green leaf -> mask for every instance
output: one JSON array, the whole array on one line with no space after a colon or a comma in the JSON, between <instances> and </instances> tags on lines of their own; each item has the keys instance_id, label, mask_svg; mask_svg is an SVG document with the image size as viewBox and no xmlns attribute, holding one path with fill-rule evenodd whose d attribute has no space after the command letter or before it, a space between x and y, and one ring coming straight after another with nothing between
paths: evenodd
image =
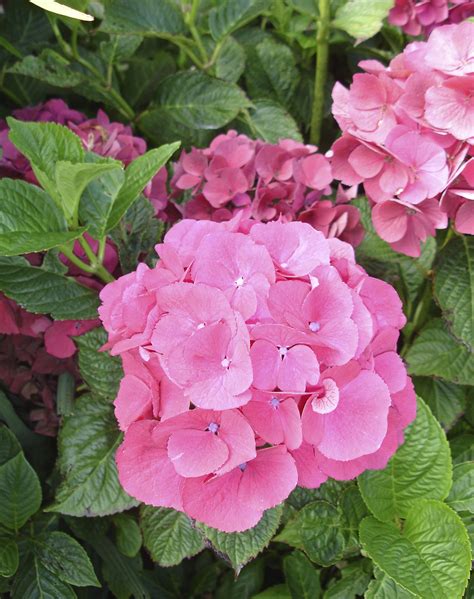
<instances>
[{"instance_id":1,"label":"green leaf","mask_svg":"<svg viewBox=\"0 0 474 599\"><path fill-rule=\"evenodd\" d=\"M138 524L132 515L122 513L113 516L113 522L116 528L116 541L117 547L122 554L128 557L135 557L138 553L142 545L142 535Z\"/></svg>"},{"instance_id":2,"label":"green leaf","mask_svg":"<svg viewBox=\"0 0 474 599\"><path fill-rule=\"evenodd\" d=\"M458 385L430 377L414 377L413 380L417 394L422 397L438 420L446 431L452 427L462 415L465 409L466 403L466 389Z\"/></svg>"},{"instance_id":3,"label":"green leaf","mask_svg":"<svg viewBox=\"0 0 474 599\"><path fill-rule=\"evenodd\" d=\"M358 40L364 40L370 38L380 31L383 24L383 20L387 17L390 10L394 4L394 0L349 0L338 8L332 26L341 29L345 31Z\"/></svg>"},{"instance_id":4,"label":"green leaf","mask_svg":"<svg viewBox=\"0 0 474 599\"><path fill-rule=\"evenodd\" d=\"M14 581L12 592L12 599L76 599L76 594L68 584L64 583L54 574L44 567L35 556L29 555L26 559L21 562L20 567Z\"/></svg>"},{"instance_id":5,"label":"green leaf","mask_svg":"<svg viewBox=\"0 0 474 599\"><path fill-rule=\"evenodd\" d=\"M73 69L70 61L54 50L48 48L41 51L38 56L30 55L24 57L23 59L7 69L7 72L16 75L20 75L33 78L45 84L60 88L72 88L80 85L84 83L84 76L79 72Z\"/></svg>"},{"instance_id":6,"label":"green leaf","mask_svg":"<svg viewBox=\"0 0 474 599\"><path fill-rule=\"evenodd\" d=\"M464 511L468 511L474 514L474 461L470 461L454 465L453 471L453 485L446 501L452 508L459 512Z\"/></svg>"},{"instance_id":7,"label":"green leaf","mask_svg":"<svg viewBox=\"0 0 474 599\"><path fill-rule=\"evenodd\" d=\"M0 577L10 577L14 575L18 568L19 562L19 555L17 543L15 541L0 537Z\"/></svg>"},{"instance_id":8,"label":"green leaf","mask_svg":"<svg viewBox=\"0 0 474 599\"><path fill-rule=\"evenodd\" d=\"M440 501L422 499L416 502L407 514L402 533L393 523L384 523L370 516L361 523L360 536L364 549L375 563L400 586L424 599L452 599L462 596L468 580L471 562L470 544L466 530L460 518L447 506Z\"/></svg>"},{"instance_id":9,"label":"green leaf","mask_svg":"<svg viewBox=\"0 0 474 599\"><path fill-rule=\"evenodd\" d=\"M92 392L105 398L114 399L117 394L120 381L123 375L120 359L116 357L112 357L109 353L100 350L107 340L107 335L103 328L95 328L81 336L74 338L79 350L78 364L81 376Z\"/></svg>"},{"instance_id":10,"label":"green leaf","mask_svg":"<svg viewBox=\"0 0 474 599\"><path fill-rule=\"evenodd\" d=\"M131 4L128 0L112 0L107 4L105 17L100 30L110 33L132 35L155 36L167 38L185 32L184 20L177 5L170 0L160 0L159 10L154 0L140 0L140 2Z\"/></svg>"},{"instance_id":11,"label":"green leaf","mask_svg":"<svg viewBox=\"0 0 474 599\"><path fill-rule=\"evenodd\" d=\"M144 506L140 513L140 523L143 535L143 541L153 560L162 566L169 566L178 565L183 559L194 556L204 548L202 536L193 526L188 516L175 510L166 508L154 508L150 506Z\"/></svg>"},{"instance_id":12,"label":"green leaf","mask_svg":"<svg viewBox=\"0 0 474 599\"><path fill-rule=\"evenodd\" d=\"M359 542L358 535L359 525L363 518L370 514L368 510L359 490L356 486L351 486L344 490L341 495L339 503L341 514L341 519L347 538L347 545L346 550L352 545L357 551Z\"/></svg>"},{"instance_id":13,"label":"green leaf","mask_svg":"<svg viewBox=\"0 0 474 599\"><path fill-rule=\"evenodd\" d=\"M144 38L140 35L132 35L128 36L118 35L111 35L108 40L100 43L100 54L108 64L117 64L126 60L132 57L138 49Z\"/></svg>"},{"instance_id":14,"label":"green leaf","mask_svg":"<svg viewBox=\"0 0 474 599\"><path fill-rule=\"evenodd\" d=\"M124 75L122 90L125 98L133 108L146 107L152 100L161 81L176 71L176 65L173 56L169 53L165 51L153 49L153 51L144 56L140 53L129 61L129 67L127 71Z\"/></svg>"},{"instance_id":15,"label":"green leaf","mask_svg":"<svg viewBox=\"0 0 474 599\"><path fill-rule=\"evenodd\" d=\"M389 521L396 517L404 517L419 498L436 499L442 500L448 495L452 482L452 466L449 446L444 433L439 424L423 401L418 398L416 420L405 430L405 441L388 463L384 470L367 471L358 478L359 487L365 502L373 514L382 521Z\"/></svg>"},{"instance_id":16,"label":"green leaf","mask_svg":"<svg viewBox=\"0 0 474 599\"><path fill-rule=\"evenodd\" d=\"M219 2L218 6L210 11L209 18L209 29L214 40L219 41L237 29L241 27L258 16L269 8L271 4L271 0L224 0Z\"/></svg>"},{"instance_id":17,"label":"green leaf","mask_svg":"<svg viewBox=\"0 0 474 599\"><path fill-rule=\"evenodd\" d=\"M104 516L120 512L137 505L137 501L128 496L119 483L115 461L115 453L122 437L117 428L110 399L92 395L85 395L76 400L74 414L64 418L58 437L58 467L63 477L62 481L56 493L55 502L45 510L78 517L85 516Z\"/></svg>"},{"instance_id":18,"label":"green leaf","mask_svg":"<svg viewBox=\"0 0 474 599\"><path fill-rule=\"evenodd\" d=\"M234 572L230 571L222 578L213 599L249 599L261 589L264 581L264 564L263 560L255 560L243 568L237 578Z\"/></svg>"},{"instance_id":19,"label":"green leaf","mask_svg":"<svg viewBox=\"0 0 474 599\"><path fill-rule=\"evenodd\" d=\"M4 425L0 424L0 467L4 464L21 452L21 447L15 435ZM0 419L3 416L0 412Z\"/></svg>"},{"instance_id":20,"label":"green leaf","mask_svg":"<svg viewBox=\"0 0 474 599\"><path fill-rule=\"evenodd\" d=\"M79 202L86 187L94 180L111 171L120 171L122 168L121 162L109 160L107 162L91 163L78 163L74 164L68 161L59 161L56 165L56 180L57 188L62 200L62 205L68 222L76 225L78 213Z\"/></svg>"},{"instance_id":21,"label":"green leaf","mask_svg":"<svg viewBox=\"0 0 474 599\"><path fill-rule=\"evenodd\" d=\"M279 506L266 511L262 518L256 526L244 532L232 533L225 533L198 523L196 525L206 538L217 553L229 561L229 562L238 574L243 566L255 557L268 546L280 523L283 508Z\"/></svg>"},{"instance_id":22,"label":"green leaf","mask_svg":"<svg viewBox=\"0 0 474 599\"><path fill-rule=\"evenodd\" d=\"M152 150L137 158L128 166L125 172L125 182L120 190L116 199L113 203L111 209L107 222L106 230L111 230L119 223L121 219L130 207L138 198L142 191L155 175L166 163L180 146L180 142L171 143Z\"/></svg>"},{"instance_id":23,"label":"green leaf","mask_svg":"<svg viewBox=\"0 0 474 599\"><path fill-rule=\"evenodd\" d=\"M34 549L37 558L45 568L64 582L80 587L89 586L101 586L96 576L90 560L84 548L73 538L67 534L62 532L53 531L44 534L33 539Z\"/></svg>"},{"instance_id":24,"label":"green leaf","mask_svg":"<svg viewBox=\"0 0 474 599\"><path fill-rule=\"evenodd\" d=\"M244 71L245 67L245 52L242 46L232 37L228 37L225 41L218 55L216 62L216 76L219 78L231 83L236 83Z\"/></svg>"},{"instance_id":25,"label":"green leaf","mask_svg":"<svg viewBox=\"0 0 474 599\"><path fill-rule=\"evenodd\" d=\"M433 376L462 385L472 385L474 378L474 353L462 343L457 342L455 338L448 332L440 319L433 319L420 333L407 353L406 358L410 374L421 376Z\"/></svg>"},{"instance_id":26,"label":"green leaf","mask_svg":"<svg viewBox=\"0 0 474 599\"><path fill-rule=\"evenodd\" d=\"M140 118L140 123L146 128L152 129L157 126L163 121L169 120L173 123L193 129L216 129L224 126L237 116L240 111L251 105L243 92L237 85L213 78L201 72L191 71L184 71L168 77L164 80L157 93L156 104Z\"/></svg>"},{"instance_id":27,"label":"green leaf","mask_svg":"<svg viewBox=\"0 0 474 599\"><path fill-rule=\"evenodd\" d=\"M299 549L303 549L311 560L321 565L326 566L333 564L341 557L345 547L345 538L341 521L341 514L337 507L323 500L319 500L307 504L289 521L281 532L273 540L289 544Z\"/></svg>"},{"instance_id":28,"label":"green leaf","mask_svg":"<svg viewBox=\"0 0 474 599\"><path fill-rule=\"evenodd\" d=\"M41 487L38 477L33 469L27 461L22 453L18 453L15 457L12 458L0 467L0 524L10 529L17 531L26 523L31 516L37 512L41 504L42 496Z\"/></svg>"},{"instance_id":29,"label":"green leaf","mask_svg":"<svg viewBox=\"0 0 474 599\"><path fill-rule=\"evenodd\" d=\"M10 117L6 119L10 128L9 137L12 143L27 157L40 184L61 207L61 203L56 187L55 169L58 161L82 162L84 158L84 150L80 138L65 126L53 123L25 122Z\"/></svg>"},{"instance_id":30,"label":"green leaf","mask_svg":"<svg viewBox=\"0 0 474 599\"><path fill-rule=\"evenodd\" d=\"M412 599L416 596L414 595L400 586L384 572L378 568L375 568L375 580L371 581L364 596L365 599Z\"/></svg>"},{"instance_id":31,"label":"green leaf","mask_svg":"<svg viewBox=\"0 0 474 599\"><path fill-rule=\"evenodd\" d=\"M0 290L8 297L14 300L29 312L46 314L50 314L56 320L83 319L92 319L97 317L97 310L99 303L96 292L77 283L74 279L33 266L25 259L21 257L0 257Z\"/></svg>"},{"instance_id":32,"label":"green leaf","mask_svg":"<svg viewBox=\"0 0 474 599\"><path fill-rule=\"evenodd\" d=\"M62 213L48 195L38 187L19 180L4 178L0 180L0 255L7 256L44 251L69 242L80 237L84 229L69 232Z\"/></svg>"},{"instance_id":33,"label":"green leaf","mask_svg":"<svg viewBox=\"0 0 474 599\"><path fill-rule=\"evenodd\" d=\"M304 554L299 551L295 551L283 559L283 569L285 577L292 599L317 599L321 596L320 574Z\"/></svg>"},{"instance_id":34,"label":"green leaf","mask_svg":"<svg viewBox=\"0 0 474 599\"><path fill-rule=\"evenodd\" d=\"M257 594L252 596L252 599L292 599L292 596L288 587L286 584L279 584L268 588L265 590Z\"/></svg>"},{"instance_id":35,"label":"green leaf","mask_svg":"<svg viewBox=\"0 0 474 599\"><path fill-rule=\"evenodd\" d=\"M328 588L324 595L324 599L355 599L359 596L363 596L369 584L372 568L369 560L362 560L348 565L341 570L341 579L333 582Z\"/></svg>"},{"instance_id":36,"label":"green leaf","mask_svg":"<svg viewBox=\"0 0 474 599\"><path fill-rule=\"evenodd\" d=\"M293 139L298 141L302 141L302 137L298 127L292 116L279 104L270 100L263 99L254 101L254 107L249 110L251 126L257 138L260 138L270 143L277 143L281 139Z\"/></svg>"},{"instance_id":37,"label":"green leaf","mask_svg":"<svg viewBox=\"0 0 474 599\"><path fill-rule=\"evenodd\" d=\"M474 337L474 240L469 236L457 236L440 252L434 280L434 295L442 310L444 318L447 322L452 334L461 341L465 342L472 349Z\"/></svg>"}]
</instances>

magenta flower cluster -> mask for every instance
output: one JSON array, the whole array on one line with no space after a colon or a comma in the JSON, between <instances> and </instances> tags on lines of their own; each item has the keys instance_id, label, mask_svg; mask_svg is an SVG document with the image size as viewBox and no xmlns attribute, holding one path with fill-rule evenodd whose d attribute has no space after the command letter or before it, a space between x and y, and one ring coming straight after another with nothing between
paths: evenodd
<instances>
[{"instance_id":1,"label":"magenta flower cluster","mask_svg":"<svg viewBox=\"0 0 474 599\"><path fill-rule=\"evenodd\" d=\"M371 277L355 262L352 246L337 239L328 239L305 222L254 222L241 212L225 223L186 219L175 225L156 248L160 258L154 269L140 263L137 270L107 285L101 292L100 316L110 338L105 348L122 357L124 374L115 403L116 417L126 436L117 453L119 478L127 493L148 504L177 509L208 525L228 532L245 530L257 523L265 510L282 502L297 485L315 489L329 477L346 481L371 468L383 468L403 439L403 430L415 417L416 405L412 384L396 349L399 330L406 324L399 297L389 284Z\"/></svg>"},{"instance_id":2,"label":"magenta flower cluster","mask_svg":"<svg viewBox=\"0 0 474 599\"><path fill-rule=\"evenodd\" d=\"M390 24L401 27L405 33L414 36L430 33L436 27L447 24L454 24L459 23L474 15L474 1L468 0L395 0L395 5L390 11L388 18Z\"/></svg>"},{"instance_id":3,"label":"magenta flower cluster","mask_svg":"<svg viewBox=\"0 0 474 599\"><path fill-rule=\"evenodd\" d=\"M207 149L193 149L189 152L183 152L176 164L171 182L172 196L186 200L180 207L185 218L227 221L238 212L242 212L244 217L265 222L279 219L283 221L301 220L309 223L328 237L337 237L354 245L359 244L363 236L363 231L358 210L347 202L355 196L356 189L346 190L339 188L335 203L328 199L321 198L332 193L330 186L333 179L330 163L314 146L287 139L281 140L276 144L255 140L232 130L215 138Z\"/></svg>"},{"instance_id":4,"label":"magenta flower cluster","mask_svg":"<svg viewBox=\"0 0 474 599\"><path fill-rule=\"evenodd\" d=\"M363 183L366 193L372 204L372 217L377 233L397 251L413 256L419 256L421 243L437 229L447 228L449 217L458 232L474 234L474 149L474 23L465 22L458 25L448 25L435 29L427 41L410 43L402 54L394 58L388 68L373 60L360 63L365 72L355 75L349 90L337 82L333 91L333 113L344 134L333 145L332 169L335 177L348 185Z\"/></svg>"}]
</instances>

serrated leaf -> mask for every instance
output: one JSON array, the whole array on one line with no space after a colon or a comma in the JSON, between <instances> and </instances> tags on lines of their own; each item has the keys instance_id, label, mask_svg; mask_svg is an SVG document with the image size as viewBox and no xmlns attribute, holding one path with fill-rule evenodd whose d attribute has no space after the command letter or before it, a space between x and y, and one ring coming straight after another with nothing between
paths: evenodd
<instances>
[{"instance_id":1,"label":"serrated leaf","mask_svg":"<svg viewBox=\"0 0 474 599\"><path fill-rule=\"evenodd\" d=\"M253 108L249 109L249 113L252 127L257 137L262 139L270 143L277 143L282 139L293 139L297 141L302 141L302 137L298 127L292 116L279 104L270 100L255 100Z\"/></svg>"},{"instance_id":2,"label":"serrated leaf","mask_svg":"<svg viewBox=\"0 0 474 599\"><path fill-rule=\"evenodd\" d=\"M340 498L339 505L341 513L341 522L345 532L348 547L353 546L357 549L359 541L358 538L358 531L360 523L369 513L366 505L363 500L358 488L355 486L351 486L343 491Z\"/></svg>"},{"instance_id":3,"label":"serrated leaf","mask_svg":"<svg viewBox=\"0 0 474 599\"><path fill-rule=\"evenodd\" d=\"M0 180L0 256L15 256L21 254L44 251L69 242L80 237L85 230L68 231L64 216L48 194L38 187L19 180L4 178Z\"/></svg>"},{"instance_id":4,"label":"serrated leaf","mask_svg":"<svg viewBox=\"0 0 474 599\"><path fill-rule=\"evenodd\" d=\"M116 541L117 547L122 554L128 557L135 557L138 553L142 545L142 535L138 524L132 515L122 513L113 516L113 520L116 530Z\"/></svg>"},{"instance_id":5,"label":"serrated leaf","mask_svg":"<svg viewBox=\"0 0 474 599\"><path fill-rule=\"evenodd\" d=\"M225 41L219 53L216 63L216 76L219 78L231 83L237 82L245 68L245 52L242 46L232 37L228 37Z\"/></svg>"},{"instance_id":6,"label":"serrated leaf","mask_svg":"<svg viewBox=\"0 0 474 599\"><path fill-rule=\"evenodd\" d=\"M85 550L77 541L67 534L59 531L48 532L32 540L36 557L43 566L62 581L79 587L90 586L100 587L101 586L96 576L90 560Z\"/></svg>"},{"instance_id":7,"label":"serrated leaf","mask_svg":"<svg viewBox=\"0 0 474 599\"><path fill-rule=\"evenodd\" d=\"M144 506L140 513L140 523L143 535L144 546L149 552L153 560L162 566L169 566L178 565L184 559L195 555L204 548L202 535L193 526L188 516L175 510L166 508L156 508L149 506Z\"/></svg>"},{"instance_id":8,"label":"serrated leaf","mask_svg":"<svg viewBox=\"0 0 474 599\"><path fill-rule=\"evenodd\" d=\"M421 376L435 376L457 384L466 385L471 385L474 378L474 353L465 345L459 342L448 332L440 319L433 319L420 333L407 353L406 358L410 374Z\"/></svg>"},{"instance_id":9,"label":"serrated leaf","mask_svg":"<svg viewBox=\"0 0 474 599\"><path fill-rule=\"evenodd\" d=\"M364 472L358 479L359 487L364 500L372 513L381 521L390 521L397 517L405 517L412 506L421 498L442 500L448 495L452 482L452 464L449 446L444 433L439 424L423 401L418 397L416 420L405 430L405 441L388 463L387 467L383 470Z\"/></svg>"},{"instance_id":10,"label":"serrated leaf","mask_svg":"<svg viewBox=\"0 0 474 599\"><path fill-rule=\"evenodd\" d=\"M407 590L426 599L452 599L462 596L468 580L471 562L470 544L466 530L462 522L453 510L440 501L422 499L417 501L407 513L402 532L393 523L384 523L370 516L361 523L360 536L364 549L375 563L398 584Z\"/></svg>"},{"instance_id":11,"label":"serrated leaf","mask_svg":"<svg viewBox=\"0 0 474 599\"><path fill-rule=\"evenodd\" d=\"M333 582L328 588L324 595L324 599L356 599L356 597L363 596L369 584L372 568L369 560L362 560L348 565L341 570L341 579Z\"/></svg>"},{"instance_id":12,"label":"serrated leaf","mask_svg":"<svg viewBox=\"0 0 474 599\"><path fill-rule=\"evenodd\" d=\"M119 35L110 35L109 40L100 43L100 53L104 59L109 64L116 64L126 60L132 57L138 49L144 38L140 35L131 35L127 36Z\"/></svg>"},{"instance_id":13,"label":"serrated leaf","mask_svg":"<svg viewBox=\"0 0 474 599\"><path fill-rule=\"evenodd\" d=\"M158 11L155 0L142 0L138 3L131 4L129 0L111 0L107 5L104 20L100 30L110 33L133 35L155 36L167 38L185 32L185 27L181 12L176 4L170 0L161 0Z\"/></svg>"},{"instance_id":14,"label":"serrated leaf","mask_svg":"<svg viewBox=\"0 0 474 599\"><path fill-rule=\"evenodd\" d=\"M283 508L279 506L266 511L262 518L256 526L244 532L230 533L225 533L198 523L196 525L217 553L229 561L232 566L237 573L241 570L243 566L256 556L264 549L268 546L280 523Z\"/></svg>"},{"instance_id":15,"label":"serrated leaf","mask_svg":"<svg viewBox=\"0 0 474 599\"><path fill-rule=\"evenodd\" d=\"M384 572L378 568L375 568L375 580L371 581L365 594L363 599L412 599L416 596L399 585Z\"/></svg>"},{"instance_id":16,"label":"serrated leaf","mask_svg":"<svg viewBox=\"0 0 474 599\"><path fill-rule=\"evenodd\" d=\"M69 585L63 582L55 575L45 568L36 557L29 555L20 564L19 570L15 578L12 593L12 599L76 599L76 594Z\"/></svg>"},{"instance_id":17,"label":"serrated leaf","mask_svg":"<svg viewBox=\"0 0 474 599\"><path fill-rule=\"evenodd\" d=\"M321 596L320 573L301 551L295 551L283 559L283 569L285 577L292 599L317 599Z\"/></svg>"},{"instance_id":18,"label":"serrated leaf","mask_svg":"<svg viewBox=\"0 0 474 599\"><path fill-rule=\"evenodd\" d=\"M37 475L22 453L18 453L17 455L9 460L0 467L0 524L10 529L17 531L26 523L31 516L37 512L41 504L42 498L41 486Z\"/></svg>"},{"instance_id":19,"label":"serrated leaf","mask_svg":"<svg viewBox=\"0 0 474 599\"><path fill-rule=\"evenodd\" d=\"M474 461L459 463L455 465L453 469L453 484L446 502L454 509L459 512L464 511L468 511L474 514Z\"/></svg>"},{"instance_id":20,"label":"serrated leaf","mask_svg":"<svg viewBox=\"0 0 474 599\"><path fill-rule=\"evenodd\" d=\"M57 189L62 201L62 204L66 217L71 224L75 224L77 220L79 202L86 187L94 180L111 171L121 171L122 167L121 163L117 161L112 161L93 163L78 163L74 164L68 161L59 161L56 165L56 172L55 170Z\"/></svg>"},{"instance_id":21,"label":"serrated leaf","mask_svg":"<svg viewBox=\"0 0 474 599\"><path fill-rule=\"evenodd\" d=\"M18 547L16 542L17 541L0 537L0 577L10 577L14 575L18 568L19 562L19 556Z\"/></svg>"},{"instance_id":22,"label":"serrated leaf","mask_svg":"<svg viewBox=\"0 0 474 599\"><path fill-rule=\"evenodd\" d=\"M58 161L82 162L84 158L84 151L81 140L67 127L54 123L24 122L10 117L6 119L10 129L9 136L12 143L27 157L40 184L50 195L60 207L61 202L56 189L55 168Z\"/></svg>"},{"instance_id":23,"label":"serrated leaf","mask_svg":"<svg viewBox=\"0 0 474 599\"><path fill-rule=\"evenodd\" d=\"M50 314L55 320L86 319L92 319L97 317L97 309L99 305L98 297L96 292L77 283L74 279L33 266L25 259L21 257L0 257L0 290L8 297L14 300L29 312L45 314Z\"/></svg>"},{"instance_id":24,"label":"serrated leaf","mask_svg":"<svg viewBox=\"0 0 474 599\"><path fill-rule=\"evenodd\" d=\"M114 399L117 394L120 381L123 375L120 359L100 350L107 340L107 335L103 328L96 328L74 339L79 349L79 354L78 361L80 374L92 392L105 398Z\"/></svg>"},{"instance_id":25,"label":"serrated leaf","mask_svg":"<svg viewBox=\"0 0 474 599\"><path fill-rule=\"evenodd\" d=\"M387 17L390 10L394 4L394 0L349 0L338 8L332 26L345 31L358 40L365 40L375 35L382 28L383 20Z\"/></svg>"},{"instance_id":26,"label":"serrated leaf","mask_svg":"<svg viewBox=\"0 0 474 599\"><path fill-rule=\"evenodd\" d=\"M463 414L466 404L466 391L465 387L430 377L414 377L413 380L417 394L422 397L438 420L447 432Z\"/></svg>"},{"instance_id":27,"label":"serrated leaf","mask_svg":"<svg viewBox=\"0 0 474 599\"><path fill-rule=\"evenodd\" d=\"M83 75L79 72L72 69L69 61L56 51L48 48L41 51L38 56L30 55L24 57L18 62L8 68L8 73L30 77L42 82L56 87L65 88L73 87L80 84L83 80Z\"/></svg>"},{"instance_id":28,"label":"serrated leaf","mask_svg":"<svg viewBox=\"0 0 474 599\"><path fill-rule=\"evenodd\" d=\"M191 71L184 71L168 77L163 81L157 93L155 105L140 118L140 123L147 129L152 129L159 126L162 121L169 120L179 126L195 129L216 129L224 126L232 120L243 109L248 107L250 103L243 92L237 85L213 78L201 72Z\"/></svg>"},{"instance_id":29,"label":"serrated leaf","mask_svg":"<svg viewBox=\"0 0 474 599\"><path fill-rule=\"evenodd\" d=\"M209 27L211 34L215 41L219 41L237 29L241 27L258 16L263 12L269 8L271 4L271 0L223 0L218 6L210 11L209 18Z\"/></svg>"},{"instance_id":30,"label":"serrated leaf","mask_svg":"<svg viewBox=\"0 0 474 599\"><path fill-rule=\"evenodd\" d=\"M467 344L472 349L474 337L474 240L469 236L457 236L440 252L434 279L434 294L442 310L444 319L446 320L451 331L454 336Z\"/></svg>"},{"instance_id":31,"label":"serrated leaf","mask_svg":"<svg viewBox=\"0 0 474 599\"><path fill-rule=\"evenodd\" d=\"M136 506L137 502L126 494L119 483L115 461L115 453L122 437L117 428L110 399L92 395L85 395L76 400L74 414L64 418L58 437L58 467L63 479L56 493L55 502L45 510L78 517L85 516L103 516L117 513Z\"/></svg>"},{"instance_id":32,"label":"serrated leaf","mask_svg":"<svg viewBox=\"0 0 474 599\"><path fill-rule=\"evenodd\" d=\"M138 198L142 191L155 175L166 163L180 146L180 142L171 143L152 150L137 158L128 166L125 172L125 181L111 207L111 210L107 222L106 230L109 231L115 227L130 207Z\"/></svg>"}]
</instances>

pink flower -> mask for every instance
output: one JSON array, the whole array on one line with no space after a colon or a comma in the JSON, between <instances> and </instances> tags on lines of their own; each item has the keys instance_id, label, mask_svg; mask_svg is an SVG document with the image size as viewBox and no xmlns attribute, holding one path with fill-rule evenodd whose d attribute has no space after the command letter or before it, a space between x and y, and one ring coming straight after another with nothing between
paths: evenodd
<instances>
[{"instance_id":1,"label":"pink flower","mask_svg":"<svg viewBox=\"0 0 474 599\"><path fill-rule=\"evenodd\" d=\"M467 21L456 25L449 25L437 28L431 33L426 46L426 54L425 61L429 66L450 76L455 75L466 75L474 73L474 23Z\"/></svg>"},{"instance_id":2,"label":"pink flower","mask_svg":"<svg viewBox=\"0 0 474 599\"><path fill-rule=\"evenodd\" d=\"M335 205L328 200L324 200L318 202L312 207L301 213L300 220L309 224L316 229L322 232L326 238L336 238L345 241L355 247L360 244L364 236L364 230L360 220L360 214L355 206L347 205Z\"/></svg>"},{"instance_id":3,"label":"pink flower","mask_svg":"<svg viewBox=\"0 0 474 599\"><path fill-rule=\"evenodd\" d=\"M425 117L428 123L435 128L449 133L459 140L467 140L474 137L474 77L453 77L444 81L442 85L429 88L425 95L426 102ZM474 36L474 23L472 32Z\"/></svg>"},{"instance_id":4,"label":"pink flower","mask_svg":"<svg viewBox=\"0 0 474 599\"><path fill-rule=\"evenodd\" d=\"M73 341L72 337L79 336L96 327L100 324L99 320L72 321L55 321L45 332L44 339L46 351L51 355L58 358L67 358L72 356L76 351L76 347Z\"/></svg>"}]
</instances>

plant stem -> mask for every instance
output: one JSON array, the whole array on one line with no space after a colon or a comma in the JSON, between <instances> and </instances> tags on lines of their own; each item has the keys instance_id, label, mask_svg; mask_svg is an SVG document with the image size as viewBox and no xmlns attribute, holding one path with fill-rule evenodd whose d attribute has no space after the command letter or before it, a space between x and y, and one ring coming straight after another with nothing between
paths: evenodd
<instances>
[{"instance_id":1,"label":"plant stem","mask_svg":"<svg viewBox=\"0 0 474 599\"><path fill-rule=\"evenodd\" d=\"M97 257L92 249L86 240L82 237L80 237L78 241L83 249L92 266L93 266L98 262Z\"/></svg>"},{"instance_id":2,"label":"plant stem","mask_svg":"<svg viewBox=\"0 0 474 599\"><path fill-rule=\"evenodd\" d=\"M323 117L325 96L325 89L327 77L329 49L330 8L330 0L319 0L319 18L317 36L317 48L315 78L310 134L310 143L317 145L320 141L321 129Z\"/></svg>"},{"instance_id":3,"label":"plant stem","mask_svg":"<svg viewBox=\"0 0 474 599\"><path fill-rule=\"evenodd\" d=\"M200 0L193 0L191 10L188 15L187 20L187 24L194 40L197 48L200 54L202 63L206 64L208 61L208 57L207 52L202 42L202 40L198 30L195 24L198 11L199 10Z\"/></svg>"},{"instance_id":4,"label":"plant stem","mask_svg":"<svg viewBox=\"0 0 474 599\"><path fill-rule=\"evenodd\" d=\"M84 262L74 254L73 250L65 246L61 246L60 250L69 260L73 264L85 272L92 274L94 274L95 270L92 266L87 264Z\"/></svg>"},{"instance_id":5,"label":"plant stem","mask_svg":"<svg viewBox=\"0 0 474 599\"><path fill-rule=\"evenodd\" d=\"M106 246L106 236L103 237L103 238L99 240L99 246L98 250L97 257L98 262L102 265L104 261L105 252Z\"/></svg>"},{"instance_id":6,"label":"plant stem","mask_svg":"<svg viewBox=\"0 0 474 599\"><path fill-rule=\"evenodd\" d=\"M83 271L96 276L106 283L114 281L115 279L104 267L99 261L98 257L93 252L88 243L82 237L79 241L91 263L89 265L75 255L72 249L66 246L62 246L60 250L70 261L72 263Z\"/></svg>"}]
</instances>

